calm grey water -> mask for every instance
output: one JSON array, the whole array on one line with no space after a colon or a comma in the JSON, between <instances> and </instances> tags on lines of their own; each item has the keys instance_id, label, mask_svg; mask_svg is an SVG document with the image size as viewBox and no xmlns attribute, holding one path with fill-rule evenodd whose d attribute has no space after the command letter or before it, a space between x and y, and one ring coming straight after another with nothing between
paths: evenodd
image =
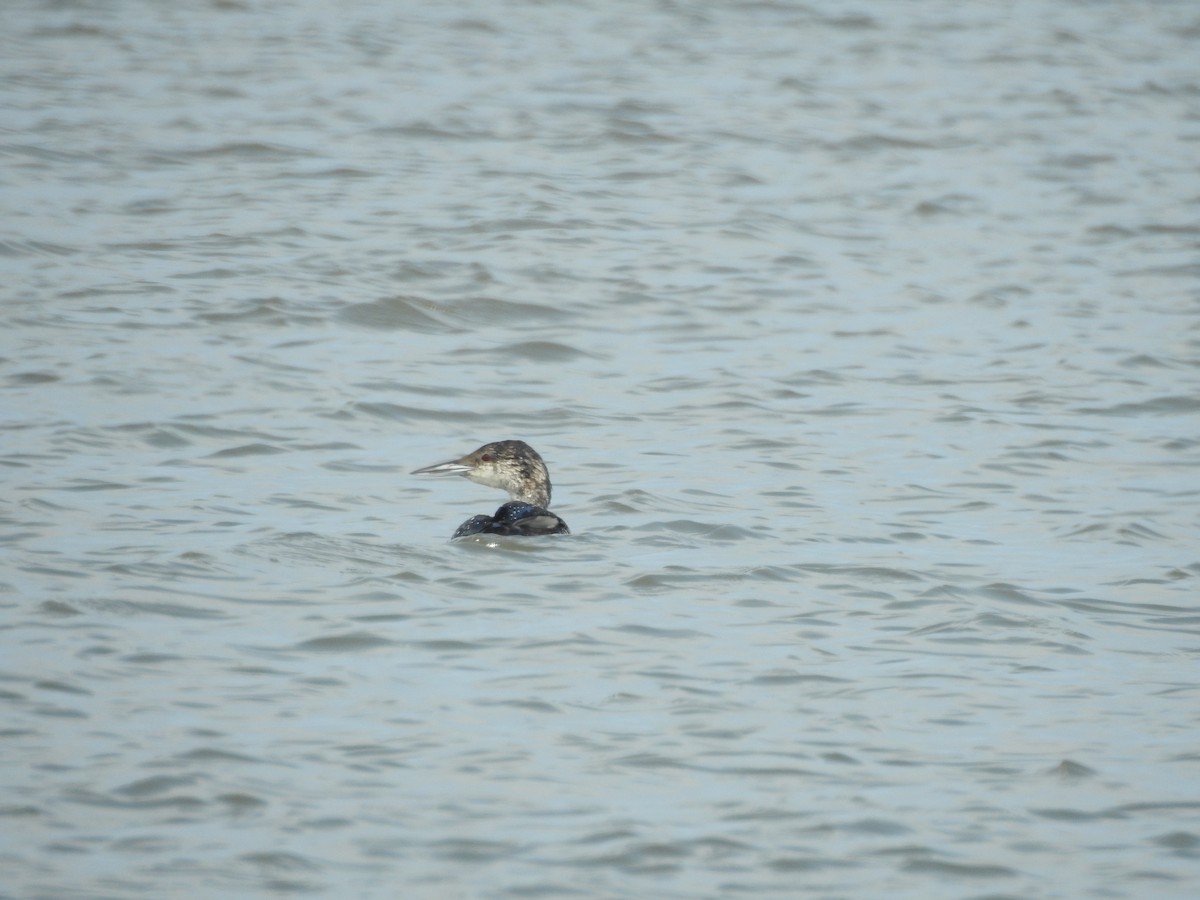
<instances>
[{"instance_id":1,"label":"calm grey water","mask_svg":"<svg viewBox=\"0 0 1200 900\"><path fill-rule=\"evenodd\" d=\"M24 2L6 3L0 56L2 492L0 892L5 898L324 897L1194 898L1200 888L1200 10L1190 2L502 2ZM571 537L449 543L455 525L505 498L468 481L410 478L409 471L508 436L529 440L548 460Z\"/></svg>"}]
</instances>

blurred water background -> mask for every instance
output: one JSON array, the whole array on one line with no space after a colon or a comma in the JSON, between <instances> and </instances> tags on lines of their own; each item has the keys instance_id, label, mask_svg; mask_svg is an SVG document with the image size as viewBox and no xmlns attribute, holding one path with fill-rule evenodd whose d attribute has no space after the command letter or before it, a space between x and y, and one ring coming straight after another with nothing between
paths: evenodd
<instances>
[{"instance_id":1,"label":"blurred water background","mask_svg":"<svg viewBox=\"0 0 1200 900\"><path fill-rule=\"evenodd\" d=\"M1126 0L699 2L375 2L12 0L0 36L0 424L3 428L0 865L4 898L267 897L1194 897L1200 889L1200 256L1200 7ZM408 473L500 438L525 438L548 459L569 538L448 542L454 527L505 498L462 479L427 481Z\"/></svg>"}]
</instances>

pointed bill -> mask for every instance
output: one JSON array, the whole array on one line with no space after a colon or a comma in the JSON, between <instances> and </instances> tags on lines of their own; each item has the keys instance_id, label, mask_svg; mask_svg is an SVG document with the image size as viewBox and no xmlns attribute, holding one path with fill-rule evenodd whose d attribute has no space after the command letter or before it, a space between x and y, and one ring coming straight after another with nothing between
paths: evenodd
<instances>
[{"instance_id":1,"label":"pointed bill","mask_svg":"<svg viewBox=\"0 0 1200 900\"><path fill-rule=\"evenodd\" d=\"M451 475L464 475L472 470L472 466L463 463L457 460L453 460L413 470L412 474Z\"/></svg>"}]
</instances>

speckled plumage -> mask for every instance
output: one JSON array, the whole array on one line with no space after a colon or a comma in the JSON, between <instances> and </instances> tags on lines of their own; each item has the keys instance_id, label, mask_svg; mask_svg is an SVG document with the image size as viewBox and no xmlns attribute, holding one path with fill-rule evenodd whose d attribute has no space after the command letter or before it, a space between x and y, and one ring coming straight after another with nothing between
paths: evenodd
<instances>
[{"instance_id":1,"label":"speckled plumage","mask_svg":"<svg viewBox=\"0 0 1200 900\"><path fill-rule=\"evenodd\" d=\"M548 470L543 459L532 447L520 440L504 440L486 444L471 453L457 459L414 470L414 474L459 475L477 483L505 490L513 499L498 508L493 516L477 515L463 523L454 534L454 538L476 534L519 535L523 536L570 533L565 521L548 509L551 496L551 485Z\"/></svg>"}]
</instances>

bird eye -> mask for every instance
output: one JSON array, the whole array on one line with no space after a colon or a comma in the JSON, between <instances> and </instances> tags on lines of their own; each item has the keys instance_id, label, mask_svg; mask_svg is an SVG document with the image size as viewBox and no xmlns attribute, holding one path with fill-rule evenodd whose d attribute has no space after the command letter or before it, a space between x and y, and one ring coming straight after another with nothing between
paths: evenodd
<instances>
[{"instance_id":1,"label":"bird eye","mask_svg":"<svg viewBox=\"0 0 1200 900\"><path fill-rule=\"evenodd\" d=\"M491 453L485 453L480 456L482 462L490 462L494 459Z\"/></svg>"}]
</instances>

